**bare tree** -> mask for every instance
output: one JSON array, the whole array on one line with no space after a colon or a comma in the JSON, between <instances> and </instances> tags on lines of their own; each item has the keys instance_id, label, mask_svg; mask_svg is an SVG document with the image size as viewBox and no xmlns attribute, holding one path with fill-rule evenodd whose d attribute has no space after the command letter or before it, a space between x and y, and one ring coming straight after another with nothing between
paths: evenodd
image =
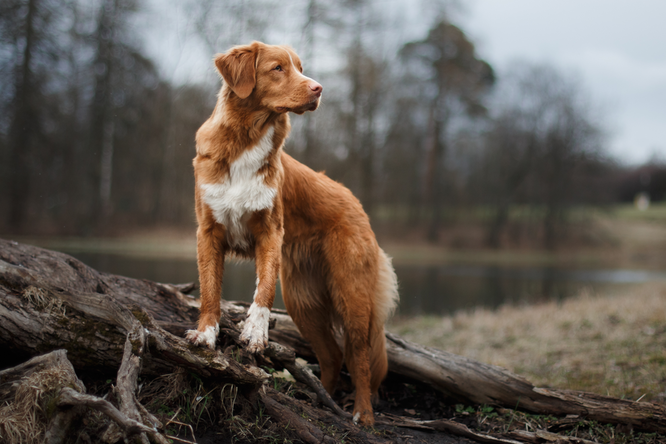
<instances>
[{"instance_id":1,"label":"bare tree","mask_svg":"<svg viewBox=\"0 0 666 444\"><path fill-rule=\"evenodd\" d=\"M272 19L275 13L275 2L271 0L255 0L251 2L244 0L194 0L186 3L189 13L195 16L195 28L196 32L207 46L211 54L222 52L234 45L249 43L249 40L264 40L267 36L268 29L272 26Z\"/></svg>"},{"instance_id":2,"label":"bare tree","mask_svg":"<svg viewBox=\"0 0 666 444\"><path fill-rule=\"evenodd\" d=\"M40 105L44 92L43 66L40 66L39 49L43 48L48 39L48 33L52 31L52 21L44 14L39 0L9 1L2 5L2 25L3 49L7 50L9 44L13 44L13 58L4 63L3 70L13 88L5 96L9 103L8 116L8 134L6 146L8 153L8 163L12 170L3 171L7 174L7 188L9 192L9 226L16 231L22 230L27 214L27 203L24 197L31 187L32 162L38 140L43 131L43 109Z\"/></svg>"},{"instance_id":3,"label":"bare tree","mask_svg":"<svg viewBox=\"0 0 666 444\"><path fill-rule=\"evenodd\" d=\"M424 186L425 199L432 213L428 231L428 239L436 240L441 218L444 189L443 163L447 141L447 132L454 118L461 115L477 116L485 114L486 110L483 104L484 93L495 81L494 73L489 64L477 57L473 43L467 39L462 30L445 19L441 19L431 30L424 40L405 44L401 50L401 54L404 60L414 63L413 78L420 79L423 89L424 100L427 104L426 149L427 153Z\"/></svg>"},{"instance_id":4,"label":"bare tree","mask_svg":"<svg viewBox=\"0 0 666 444\"><path fill-rule=\"evenodd\" d=\"M487 135L484 167L479 176L480 180L484 180L491 200L496 209L494 219L489 227L488 244L499 247L501 232L508 222L510 206L520 201L542 207L543 241L546 248L555 248L559 232L564 229L569 206L577 201L577 191L574 187L576 172L598 151L602 133L591 114L589 104L579 85L573 80L549 66L517 64L513 72L508 74L496 117Z\"/></svg>"},{"instance_id":5,"label":"bare tree","mask_svg":"<svg viewBox=\"0 0 666 444\"><path fill-rule=\"evenodd\" d=\"M94 150L99 150L100 163L98 170L98 197L100 204L95 206L98 219L101 224L108 219L112 212L111 199L111 190L113 174L114 141L116 132L115 105L114 101L119 102L123 100L115 94L123 94L115 88L118 83L119 71L123 65L121 58L130 52L123 39L123 28L126 22L126 16L137 9L137 2L133 0L103 0L99 6L97 18L97 28L94 35L95 49L95 58L93 65L95 88L91 106L91 125L90 147Z\"/></svg>"}]
</instances>

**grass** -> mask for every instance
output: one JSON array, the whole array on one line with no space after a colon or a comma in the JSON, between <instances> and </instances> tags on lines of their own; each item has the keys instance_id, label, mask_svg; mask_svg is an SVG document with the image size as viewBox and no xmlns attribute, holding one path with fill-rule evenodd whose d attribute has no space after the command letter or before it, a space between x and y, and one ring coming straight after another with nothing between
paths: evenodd
<instances>
[{"instance_id":1,"label":"grass","mask_svg":"<svg viewBox=\"0 0 666 444\"><path fill-rule=\"evenodd\" d=\"M666 202L659 202L657 203L652 203L648 209L644 211L638 210L634 205L628 204L614 206L611 214L616 218L622 220L632 220L651 221L666 222Z\"/></svg>"},{"instance_id":2,"label":"grass","mask_svg":"<svg viewBox=\"0 0 666 444\"><path fill-rule=\"evenodd\" d=\"M393 320L388 329L418 343L435 347L508 369L526 378L538 386L587 391L627 399L666 402L666 283L651 283L634 287L614 295L597 295L585 290L578 297L560 302L550 302L532 306L504 306L497 310L479 309L444 317L423 317Z\"/></svg>"},{"instance_id":3,"label":"grass","mask_svg":"<svg viewBox=\"0 0 666 444\"><path fill-rule=\"evenodd\" d=\"M470 423L472 428L482 432L511 437L512 433L521 431L536 432L544 442L556 442L559 437L553 433L567 437L582 439L594 442L618 444L659 444L664 442L664 436L656 433L637 432L626 426L605 424L576 417L559 418L547 415L536 415L510 409L494 408L490 406L471 406L457 405L455 415L458 421Z\"/></svg>"},{"instance_id":4,"label":"grass","mask_svg":"<svg viewBox=\"0 0 666 444\"><path fill-rule=\"evenodd\" d=\"M0 442L8 444L36 444L44 442L47 431L47 424L52 420L57 409L54 403L62 387L77 387L77 383L72 379L73 375L59 367L49 367L35 372L24 378L13 383L16 385L13 399L0 399ZM5 390L5 396L12 391Z\"/></svg>"}]
</instances>

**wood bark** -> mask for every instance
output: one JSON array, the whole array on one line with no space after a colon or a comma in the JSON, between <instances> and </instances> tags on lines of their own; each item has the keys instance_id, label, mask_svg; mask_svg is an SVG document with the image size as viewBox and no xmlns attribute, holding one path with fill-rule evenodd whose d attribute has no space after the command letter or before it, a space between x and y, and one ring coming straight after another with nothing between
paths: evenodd
<instances>
[{"instance_id":1,"label":"wood bark","mask_svg":"<svg viewBox=\"0 0 666 444\"><path fill-rule=\"evenodd\" d=\"M118 401L118 412L126 418L151 430L147 437L154 442L163 442L163 435L154 432L162 426L136 399L136 382L139 374L158 375L184 368L206 378L231 382L258 400L286 424L294 421L293 413L306 414L362 440L385 442L381 437L363 438L362 431L349 421L349 416L328 396L310 370L296 360L296 356L312 359L314 354L284 310L273 310L270 343L263 356L285 368L298 380L311 388L326 409L312 407L267 388L265 382L270 378L259 366L241 363L226 353L193 346L183 339L184 330L194 327L198 313L196 302L179 291L185 287L126 278L98 272L66 255L0 239L0 353L10 358L3 367L28 357L61 349L67 350L67 358L78 372L117 373L115 397ZM485 404L555 415L574 415L603 422L628 424L637 429L666 433L666 410L663 405L622 400L587 393L537 388L528 381L504 369L409 342L387 332L390 377L427 384L447 398L473 404ZM448 420L417 422L412 419L377 415L378 423L458 434L480 442L535 442L546 437L526 436L485 437L462 429L459 424ZM246 304L223 301L222 335L228 343L236 343L239 331L236 323L245 318ZM38 365L32 362L0 372L0 399L7 388L3 378ZM84 402L83 391L80 396L65 390L61 406L76 404L95 408L93 402ZM322 441L327 437L300 423L299 435L303 441ZM125 435L131 430L118 424Z\"/></svg>"},{"instance_id":2,"label":"wood bark","mask_svg":"<svg viewBox=\"0 0 666 444\"><path fill-rule=\"evenodd\" d=\"M71 390L77 393L85 390L85 386L77 376L73 367L67 358L67 351L59 350L54 352L36 357L16 367L0 371L0 404L4 407L0 415L0 443L12 437L16 440L27 442L31 440L40 439L49 444L58 444L62 442L76 415L80 414L80 410L73 408L55 412L52 416L46 415L46 420L39 424L34 421L26 422L25 418L38 418L38 412L44 412L44 392L50 388L56 393L62 389ZM17 405L10 405L15 400Z\"/></svg>"},{"instance_id":3,"label":"wood bark","mask_svg":"<svg viewBox=\"0 0 666 444\"><path fill-rule=\"evenodd\" d=\"M427 384L444 395L459 401L472 404L501 406L506 408L519 409L538 414L548 414L561 416L572 415L607 423L628 424L638 429L666 433L666 408L660 404L630 401L580 391L554 390L536 387L527 380L503 368L486 364L448 352L422 346L405 340L396 335L387 332L387 351L389 359L389 373ZM270 331L270 337L294 348L300 355L311 357L313 353L299 335L296 327L287 315L278 314L275 328Z\"/></svg>"}]
</instances>

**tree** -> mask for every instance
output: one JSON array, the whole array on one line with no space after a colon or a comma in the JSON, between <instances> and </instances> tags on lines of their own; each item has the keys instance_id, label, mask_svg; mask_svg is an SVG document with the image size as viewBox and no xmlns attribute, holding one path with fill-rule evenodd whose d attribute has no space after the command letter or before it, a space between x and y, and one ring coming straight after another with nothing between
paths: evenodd
<instances>
[{"instance_id":1,"label":"tree","mask_svg":"<svg viewBox=\"0 0 666 444\"><path fill-rule=\"evenodd\" d=\"M486 135L485 160L477 178L486 183L487 194L495 208L495 214L488 233L488 244L496 247L500 245L500 235L508 220L509 208L513 203L522 202L542 206L543 241L546 248L555 248L560 233L566 225L567 211L571 204L582 201L580 189L575 188L578 170L589 164L599 150L602 132L592 117L587 101L578 83L549 66L518 64L506 78L496 116Z\"/></svg>"},{"instance_id":2,"label":"tree","mask_svg":"<svg viewBox=\"0 0 666 444\"><path fill-rule=\"evenodd\" d=\"M123 71L129 68L140 68L142 64L151 64L146 59L138 60L142 58L126 40L124 29L127 23L127 16L137 10L137 0L103 0L99 6L96 22L96 30L93 37L95 46L95 56L93 64L94 84L94 93L91 105L90 138L90 147L94 153L99 152L99 167L92 170L95 174L94 181L97 185L99 199L91 199L100 204L91 206L99 223L104 224L112 213L111 192L113 173L113 162L116 133L117 113L116 108L124 106L124 88L130 84L123 82L123 74L132 74ZM136 60L140 63L135 65Z\"/></svg>"},{"instance_id":3,"label":"tree","mask_svg":"<svg viewBox=\"0 0 666 444\"><path fill-rule=\"evenodd\" d=\"M491 65L477 57L473 43L469 41L461 29L442 18L429 32L428 36L423 40L405 44L400 51L403 60L412 65L411 78L417 80L421 84L422 98L427 105L426 148L427 153L425 174L423 183L425 199L432 213L428 231L428 238L435 241L440 224L445 184L444 179L445 173L444 162L449 128L455 118L464 115L475 117L484 115L486 111L483 101L486 91L494 84L495 78Z\"/></svg>"},{"instance_id":4,"label":"tree","mask_svg":"<svg viewBox=\"0 0 666 444\"><path fill-rule=\"evenodd\" d=\"M189 14L193 14L195 23L195 30L209 49L211 56L216 53L223 52L233 45L245 44L252 40L265 40L272 24L271 19L276 13L274 0L257 0L250 2L243 0L192 0L186 3Z\"/></svg>"},{"instance_id":5,"label":"tree","mask_svg":"<svg viewBox=\"0 0 666 444\"><path fill-rule=\"evenodd\" d=\"M52 157L49 144L45 142L51 129L47 129L50 120L60 112L49 99L53 89L57 89L58 63L62 53L61 42L56 39L61 21L72 5L68 2L62 4L48 0L8 0L0 6L0 58L0 97L1 101L0 134L3 163L1 170L4 188L8 190L6 206L10 210L5 213L7 226L14 231L25 231L29 215L37 216L31 213L31 200L25 196L40 195L40 186L49 178L39 177Z\"/></svg>"}]
</instances>

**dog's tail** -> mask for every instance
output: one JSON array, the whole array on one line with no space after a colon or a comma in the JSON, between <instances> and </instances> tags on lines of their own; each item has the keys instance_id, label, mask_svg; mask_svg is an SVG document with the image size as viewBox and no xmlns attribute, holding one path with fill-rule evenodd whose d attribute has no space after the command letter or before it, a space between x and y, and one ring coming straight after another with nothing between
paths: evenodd
<instances>
[{"instance_id":1,"label":"dog's tail","mask_svg":"<svg viewBox=\"0 0 666 444\"><path fill-rule=\"evenodd\" d=\"M371 350L370 354L371 382L372 393L377 393L379 386L387 373L388 367L386 348L386 340L384 330L384 325L386 321L395 309L399 299L397 278L394 271L390 258L383 250L379 249L379 256L378 277L373 307L373 312L372 323L370 333L370 342Z\"/></svg>"}]
</instances>

